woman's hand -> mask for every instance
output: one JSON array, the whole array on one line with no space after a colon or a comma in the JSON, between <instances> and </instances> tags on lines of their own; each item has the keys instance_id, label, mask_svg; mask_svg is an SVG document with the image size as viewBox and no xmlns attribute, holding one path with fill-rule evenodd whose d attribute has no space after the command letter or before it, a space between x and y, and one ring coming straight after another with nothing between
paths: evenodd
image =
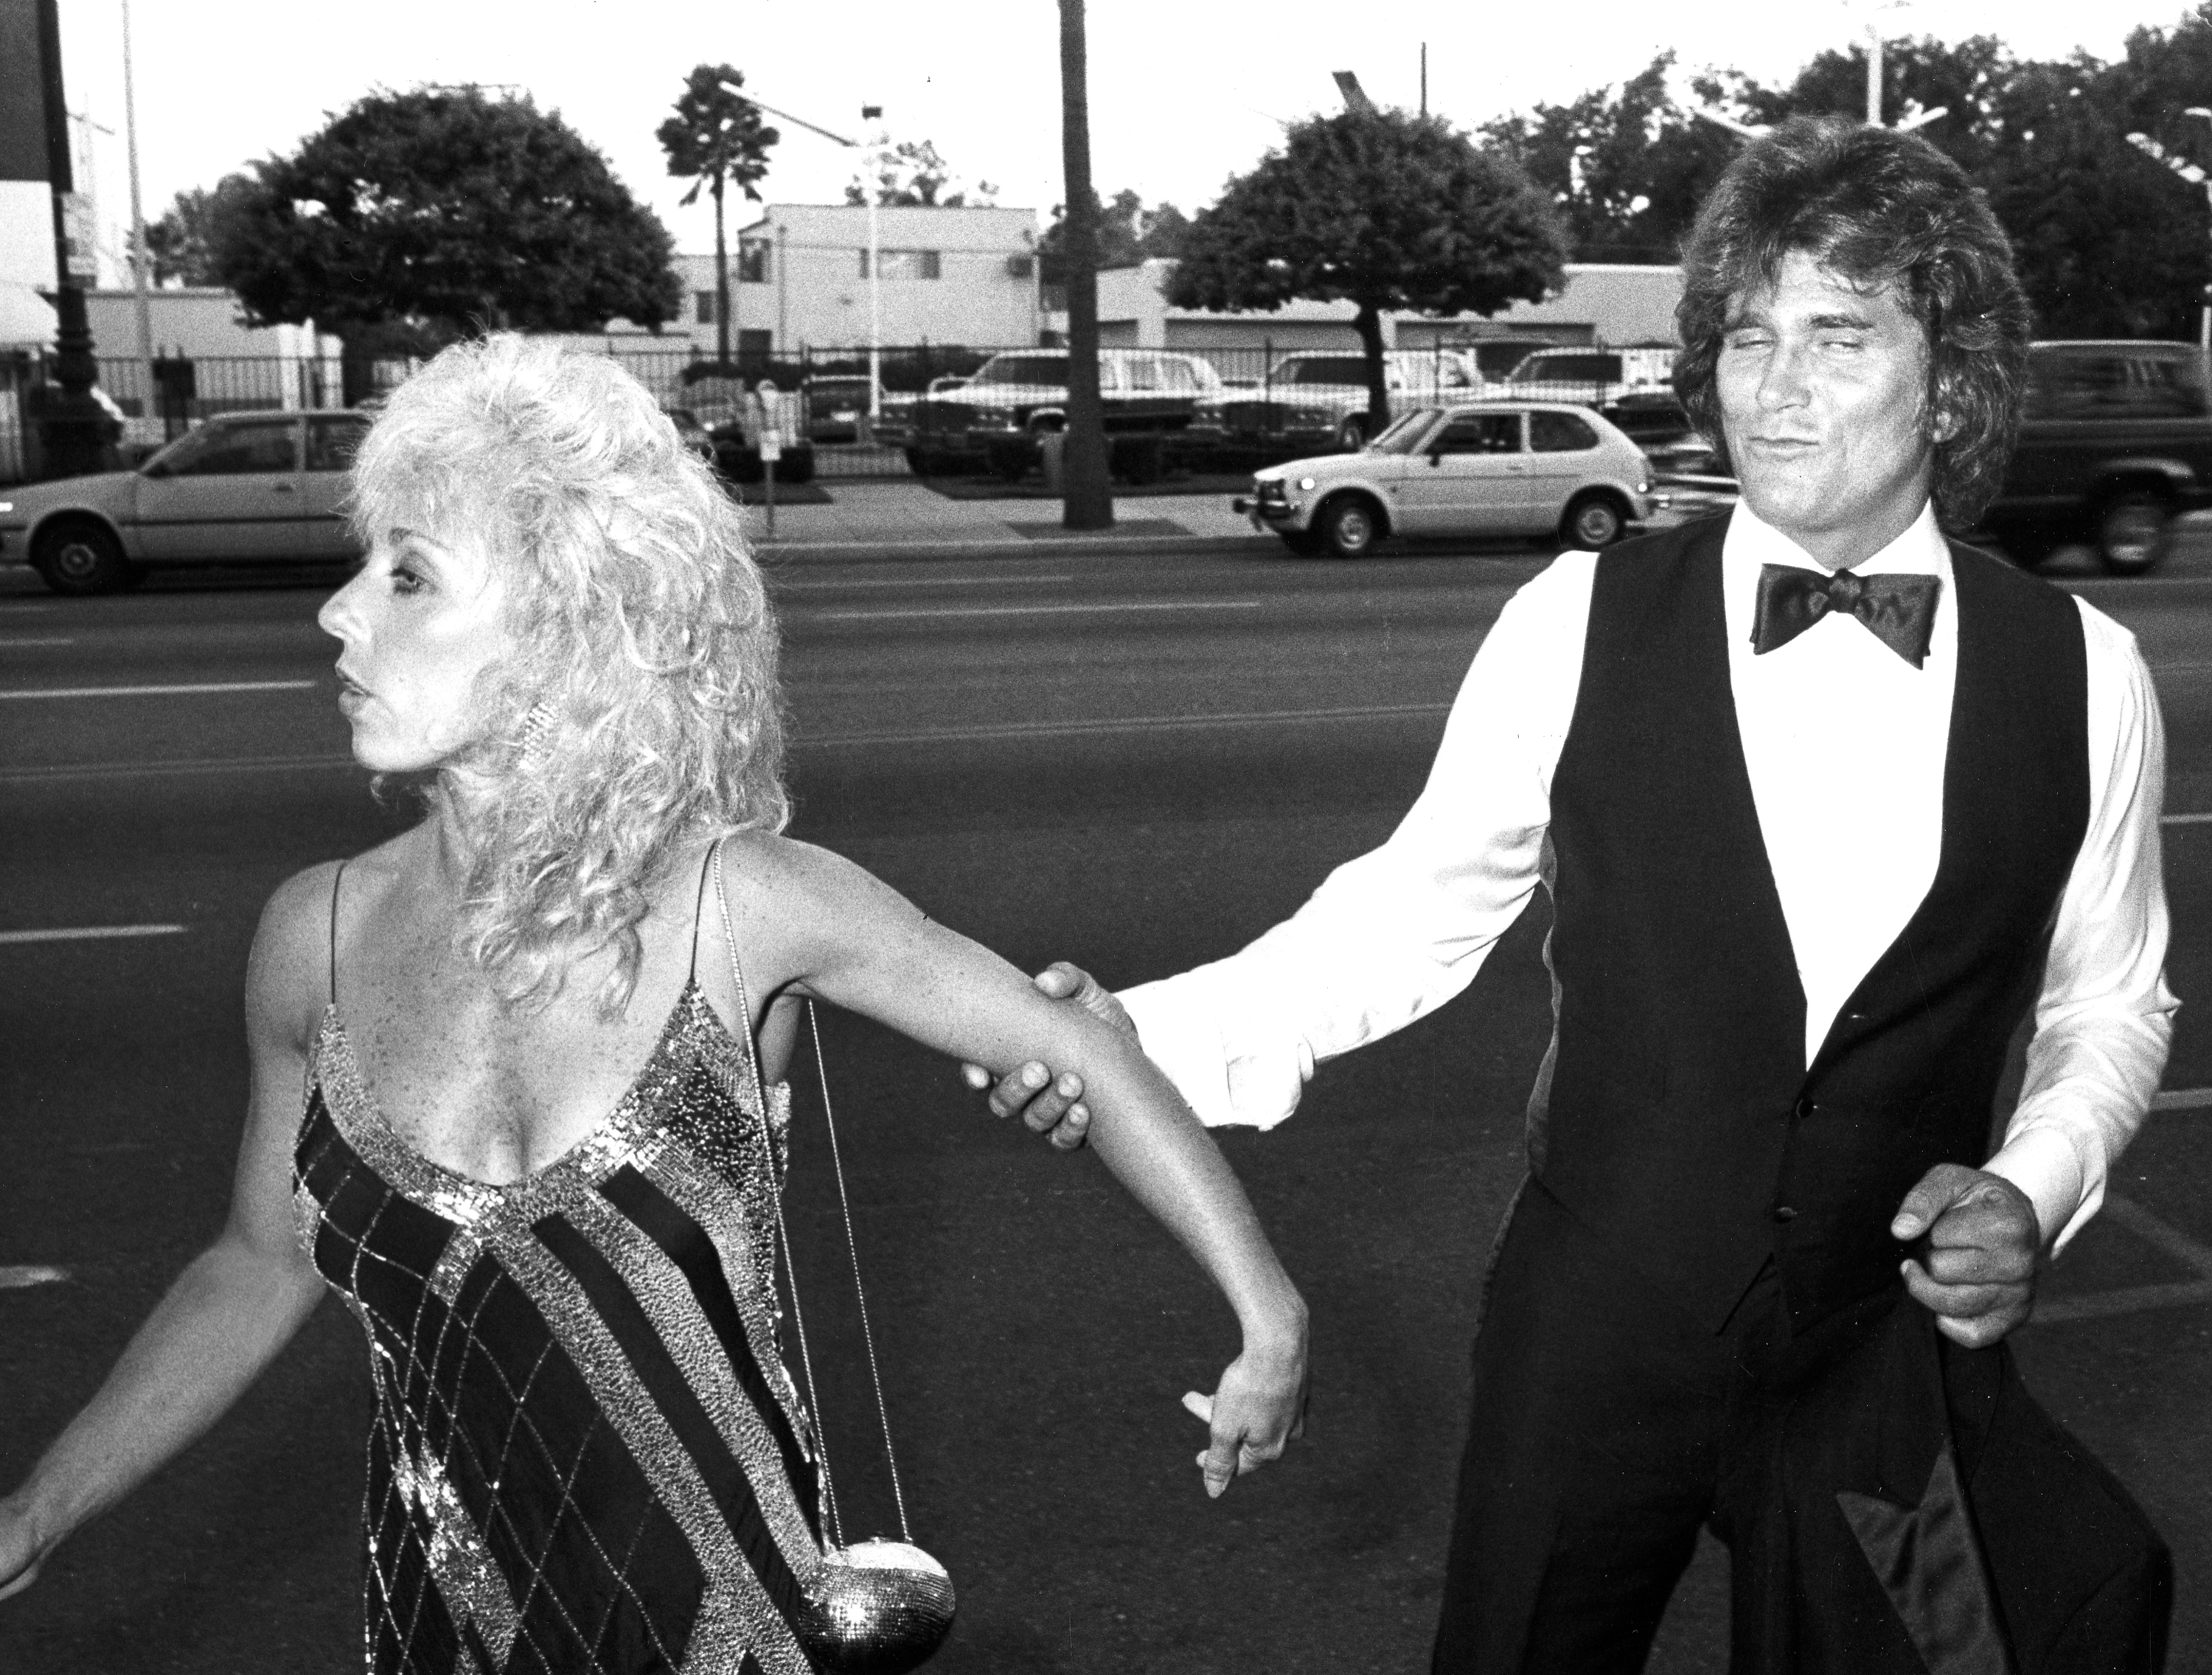
<instances>
[{"instance_id":1,"label":"woman's hand","mask_svg":"<svg viewBox=\"0 0 2212 1675\"><path fill-rule=\"evenodd\" d=\"M15 1499L0 1500L0 1600L27 1588L36 1579L44 1556L27 1512Z\"/></svg>"},{"instance_id":2,"label":"woman's hand","mask_svg":"<svg viewBox=\"0 0 2212 1675\"><path fill-rule=\"evenodd\" d=\"M1301 1308L1292 1332L1260 1346L1248 1339L1244 1352L1226 1369L1213 1395L1191 1391L1182 1399L1185 1408L1210 1426L1210 1447L1197 1456L1209 1497L1219 1497L1231 1480L1281 1456L1289 1442L1303 1435L1309 1378L1304 1317Z\"/></svg>"}]
</instances>

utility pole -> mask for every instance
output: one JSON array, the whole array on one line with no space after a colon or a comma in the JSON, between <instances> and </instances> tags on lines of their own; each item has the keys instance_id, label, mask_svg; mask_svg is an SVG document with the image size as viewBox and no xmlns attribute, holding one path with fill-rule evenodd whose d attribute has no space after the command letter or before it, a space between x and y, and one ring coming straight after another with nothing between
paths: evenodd
<instances>
[{"instance_id":1,"label":"utility pole","mask_svg":"<svg viewBox=\"0 0 2212 1675\"><path fill-rule=\"evenodd\" d=\"M1428 58L1426 44L1424 40L1420 45L1419 65L1419 113L1425 119L1429 113L1428 97Z\"/></svg>"},{"instance_id":2,"label":"utility pole","mask_svg":"<svg viewBox=\"0 0 2212 1675\"><path fill-rule=\"evenodd\" d=\"M1091 180L1088 127L1086 47L1084 0L1059 0L1063 106L1063 153L1066 200L1064 255L1068 310L1068 408L1064 465L1064 526L1076 530L1109 529L1114 522L1099 388L1097 290L1097 203Z\"/></svg>"}]
</instances>

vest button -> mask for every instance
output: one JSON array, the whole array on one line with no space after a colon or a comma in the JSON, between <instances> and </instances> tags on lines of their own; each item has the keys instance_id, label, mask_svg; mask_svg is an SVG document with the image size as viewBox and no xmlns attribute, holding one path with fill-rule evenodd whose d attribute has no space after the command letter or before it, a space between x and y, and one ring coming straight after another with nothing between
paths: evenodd
<instances>
[{"instance_id":1,"label":"vest button","mask_svg":"<svg viewBox=\"0 0 2212 1675\"><path fill-rule=\"evenodd\" d=\"M1795 1219L1798 1212L1793 1206L1781 1205L1774 1208L1771 1212L1772 1219L1778 1223L1788 1223Z\"/></svg>"},{"instance_id":2,"label":"vest button","mask_svg":"<svg viewBox=\"0 0 2212 1675\"><path fill-rule=\"evenodd\" d=\"M1800 1098L1795 1104L1792 1114L1796 1119L1802 1120L1813 1117L1818 1108L1816 1102L1809 1098Z\"/></svg>"}]
</instances>

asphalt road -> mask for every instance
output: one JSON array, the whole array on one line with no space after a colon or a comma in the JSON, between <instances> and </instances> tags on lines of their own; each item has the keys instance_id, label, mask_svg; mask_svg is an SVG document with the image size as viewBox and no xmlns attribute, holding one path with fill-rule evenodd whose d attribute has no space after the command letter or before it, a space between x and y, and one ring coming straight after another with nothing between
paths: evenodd
<instances>
[{"instance_id":1,"label":"asphalt road","mask_svg":"<svg viewBox=\"0 0 2212 1675\"><path fill-rule=\"evenodd\" d=\"M1539 906L1513 931L1468 994L1419 1027L1323 1071L1286 1127L1224 1139L1316 1314L1312 1431L1299 1456L1207 1503L1190 1460L1203 1438L1176 1403L1232 1350L1229 1316L1188 1264L1087 1157L1060 1158L982 1114L945 1064L858 1022L824 1021L866 1270L915 1533L951 1569L963 1603L944 1672L1353 1672L1424 1668L1461 1420L1475 1277L1516 1173L1520 1108L1547 1029ZM836 847L1025 967L1066 955L1124 984L1230 950L1296 905L1332 863L1380 839L1415 792L1467 658L1539 553L1384 557L1355 567L1206 555L786 564L775 580L787 617L799 834ZM221 1217L244 1087L239 981L258 903L289 871L371 843L405 816L376 807L347 758L316 609L331 576L162 583L127 598L69 603L0 581L0 1480L11 1481L95 1385L132 1326ZM0 1668L52 1675L338 1670L358 1659L357 1511L368 1393L357 1327L325 1308L262 1387L189 1456L61 1552L32 1593L0 1606ZM2043 1317L2017 1340L2031 1386L2128 1481L2174 1541L2182 1574L2173 1669L2212 1670L2212 1114L2184 1099L2155 1115L2114 1183L2116 1205L2051 1276ZM2166 578L2075 584L2142 637L2172 731L2172 984L2185 999L2212 992L2212 579L2183 564ZM810 1321L830 1363L826 1432L854 1524L891 1524L820 1144L804 1112L792 1215ZM1723 1668L1724 1568L1708 1552L1685 1587L1652 1666L1672 1675ZM2168 1088L2212 1088L2212 1031L2185 1009ZM38 933L121 925L143 934L46 938Z\"/></svg>"}]
</instances>

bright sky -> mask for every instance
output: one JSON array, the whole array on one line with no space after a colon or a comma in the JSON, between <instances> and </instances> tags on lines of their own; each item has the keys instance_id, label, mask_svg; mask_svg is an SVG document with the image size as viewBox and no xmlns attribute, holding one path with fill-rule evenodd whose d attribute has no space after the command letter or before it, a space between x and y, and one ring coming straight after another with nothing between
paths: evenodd
<instances>
[{"instance_id":1,"label":"bright sky","mask_svg":"<svg viewBox=\"0 0 2212 1675\"><path fill-rule=\"evenodd\" d=\"M730 62L763 100L825 128L860 138L861 103L882 104L892 139L933 139L963 180L995 183L1000 203L1048 209L1060 199L1057 9L1053 0L379 0L373 6L302 5L296 0L136 0L132 18L144 215L154 221L179 190L207 185L254 158L287 150L368 90L434 82L517 83L581 131L690 251L712 250L711 210L684 208L653 134L695 63ZM1417 104L1420 45L1428 42L1430 106L1464 126L1632 76L1668 46L1685 67L1734 67L1770 83L1786 81L1814 52L1861 37L1871 15L1891 34L1997 35L2021 57L2118 56L2130 29L2173 27L2183 0L1917 0L1874 8L1863 0L1715 0L1666 6L1646 0L1565 0L1559 3L1383 7L1326 0L1105 0L1088 10L1093 176L1103 194L1126 186L1194 210L1277 142L1279 122L1340 107L1329 73L1348 68L1378 102ZM129 216L120 0L60 0L70 106L95 123L92 173L112 261ZM776 201L840 201L854 155L787 123L763 191Z\"/></svg>"}]
</instances>

